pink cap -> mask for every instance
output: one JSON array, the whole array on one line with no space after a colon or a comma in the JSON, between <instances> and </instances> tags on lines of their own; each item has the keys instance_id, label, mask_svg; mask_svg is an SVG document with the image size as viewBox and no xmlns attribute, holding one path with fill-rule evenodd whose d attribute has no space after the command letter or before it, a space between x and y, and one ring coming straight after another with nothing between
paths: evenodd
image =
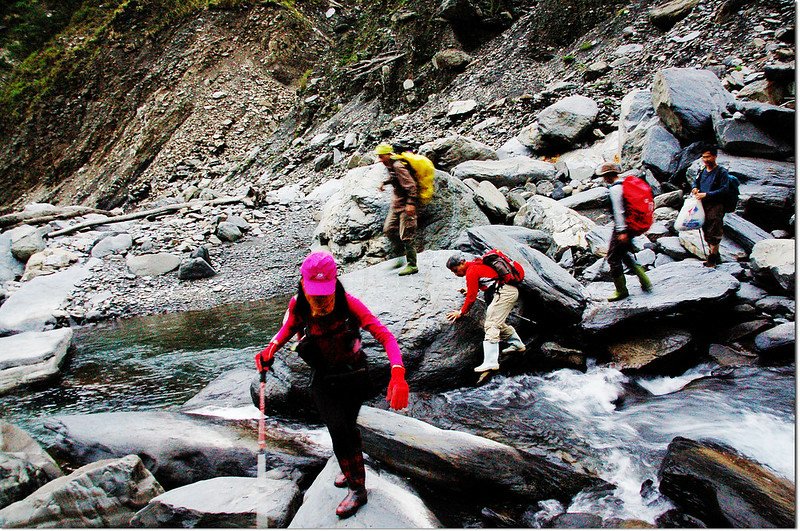
<instances>
[{"instance_id":1,"label":"pink cap","mask_svg":"<svg viewBox=\"0 0 800 531\"><path fill-rule=\"evenodd\" d=\"M332 295L335 291L337 275L337 265L335 259L330 253L319 251L308 255L301 266L301 273L303 281L303 287L305 294L312 296Z\"/></svg>"}]
</instances>

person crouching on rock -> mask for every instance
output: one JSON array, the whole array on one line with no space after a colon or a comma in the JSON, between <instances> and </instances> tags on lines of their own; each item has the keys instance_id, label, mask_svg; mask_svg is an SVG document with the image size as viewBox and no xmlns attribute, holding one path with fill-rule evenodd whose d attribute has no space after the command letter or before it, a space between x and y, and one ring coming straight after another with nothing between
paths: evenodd
<instances>
[{"instance_id":1,"label":"person crouching on rock","mask_svg":"<svg viewBox=\"0 0 800 531\"><path fill-rule=\"evenodd\" d=\"M335 511L340 518L346 518L356 513L359 508L367 503L367 496L361 436L357 424L357 417L363 401L367 398L370 387L366 356L361 347L361 328L367 329L382 345L391 363L391 376L386 397L392 409L402 409L408 406L408 390L401 353L395 337L367 308L361 301L346 292L337 277L337 265L333 256L325 252L315 252L308 255L301 266L301 277L297 295L290 300L286 317L281 328L265 349L255 356L256 366L259 372L267 371L272 365L275 353L297 332L302 336L296 351L313 369L310 391L315 404L330 433L334 451L342 471L335 481L337 487L348 487L350 491Z\"/></svg>"},{"instance_id":2,"label":"person crouching on rock","mask_svg":"<svg viewBox=\"0 0 800 531\"><path fill-rule=\"evenodd\" d=\"M485 291L488 287L481 285L481 279L489 279L494 280L495 290L492 300L487 308L484 322L483 363L474 369L475 373L499 369L499 349L501 339L507 342L509 346L503 350L504 354L525 351L525 345L514 328L505 322L519 297L519 289L510 283L500 283L499 274L495 269L485 264L481 258L470 261L461 253L456 253L448 259L446 265L457 277L466 277L465 299L462 308L448 313L446 318L453 323L467 313L476 300L479 289Z\"/></svg>"}]
</instances>

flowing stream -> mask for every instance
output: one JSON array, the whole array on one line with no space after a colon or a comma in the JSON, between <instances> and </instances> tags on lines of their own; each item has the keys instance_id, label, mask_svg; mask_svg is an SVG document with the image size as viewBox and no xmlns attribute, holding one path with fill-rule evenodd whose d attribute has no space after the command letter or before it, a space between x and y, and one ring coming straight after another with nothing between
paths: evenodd
<instances>
[{"instance_id":1,"label":"flowing stream","mask_svg":"<svg viewBox=\"0 0 800 531\"><path fill-rule=\"evenodd\" d=\"M591 366L586 373L564 369L541 375L499 376L480 388L463 388L432 396L420 395L421 405L412 406L414 415L444 428L460 429L536 452L546 451L571 458L580 466L594 471L618 488L613 492L579 493L566 508L553 500L538 504L535 522L562 511L595 513L604 517L635 518L650 522L673 505L657 491L657 473L668 444L675 436L718 439L793 481L795 472L795 366L724 369L702 363L678 377L632 377L610 368ZM251 367L254 354L267 343L278 327L287 303L285 299L222 306L211 310L141 317L75 329L73 351L57 384L42 385L0 397L0 414L4 420L18 424L47 445L47 433L41 428L41 418L62 414L163 409L185 403L213 379L231 368Z\"/></svg>"}]
</instances>

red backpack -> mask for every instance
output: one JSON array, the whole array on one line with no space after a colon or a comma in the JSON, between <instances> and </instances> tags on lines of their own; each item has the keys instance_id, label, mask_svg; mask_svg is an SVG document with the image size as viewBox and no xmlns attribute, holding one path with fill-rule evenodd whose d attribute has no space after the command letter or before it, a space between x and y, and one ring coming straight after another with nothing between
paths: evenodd
<instances>
[{"instance_id":1,"label":"red backpack","mask_svg":"<svg viewBox=\"0 0 800 531\"><path fill-rule=\"evenodd\" d=\"M483 264L489 266L497 272L498 276L497 286L508 284L515 286L522 282L525 274L522 266L509 258L501 251L496 249L492 249L484 254L480 259Z\"/></svg>"},{"instance_id":2,"label":"red backpack","mask_svg":"<svg viewBox=\"0 0 800 531\"><path fill-rule=\"evenodd\" d=\"M628 175L622 183L625 208L625 222L629 231L635 235L640 235L647 231L651 226L653 221L654 203L652 190L649 184L642 179L634 175Z\"/></svg>"}]
</instances>

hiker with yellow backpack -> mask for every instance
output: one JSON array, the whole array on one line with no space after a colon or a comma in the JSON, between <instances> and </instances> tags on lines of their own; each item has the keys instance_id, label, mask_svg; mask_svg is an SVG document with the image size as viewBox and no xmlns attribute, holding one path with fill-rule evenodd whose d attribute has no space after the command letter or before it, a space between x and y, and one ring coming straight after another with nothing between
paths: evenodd
<instances>
[{"instance_id":1,"label":"hiker with yellow backpack","mask_svg":"<svg viewBox=\"0 0 800 531\"><path fill-rule=\"evenodd\" d=\"M388 183L393 186L393 198L389 213L385 221L383 231L388 238L394 239L396 234L403 245L407 262L406 267L399 272L400 276L410 275L418 272L415 239L419 207L429 202L433 194L433 179L435 170L432 162L424 156L408 151L397 154L389 143L381 143L374 150L379 159L387 168L389 177L379 188L381 192Z\"/></svg>"}]
</instances>

